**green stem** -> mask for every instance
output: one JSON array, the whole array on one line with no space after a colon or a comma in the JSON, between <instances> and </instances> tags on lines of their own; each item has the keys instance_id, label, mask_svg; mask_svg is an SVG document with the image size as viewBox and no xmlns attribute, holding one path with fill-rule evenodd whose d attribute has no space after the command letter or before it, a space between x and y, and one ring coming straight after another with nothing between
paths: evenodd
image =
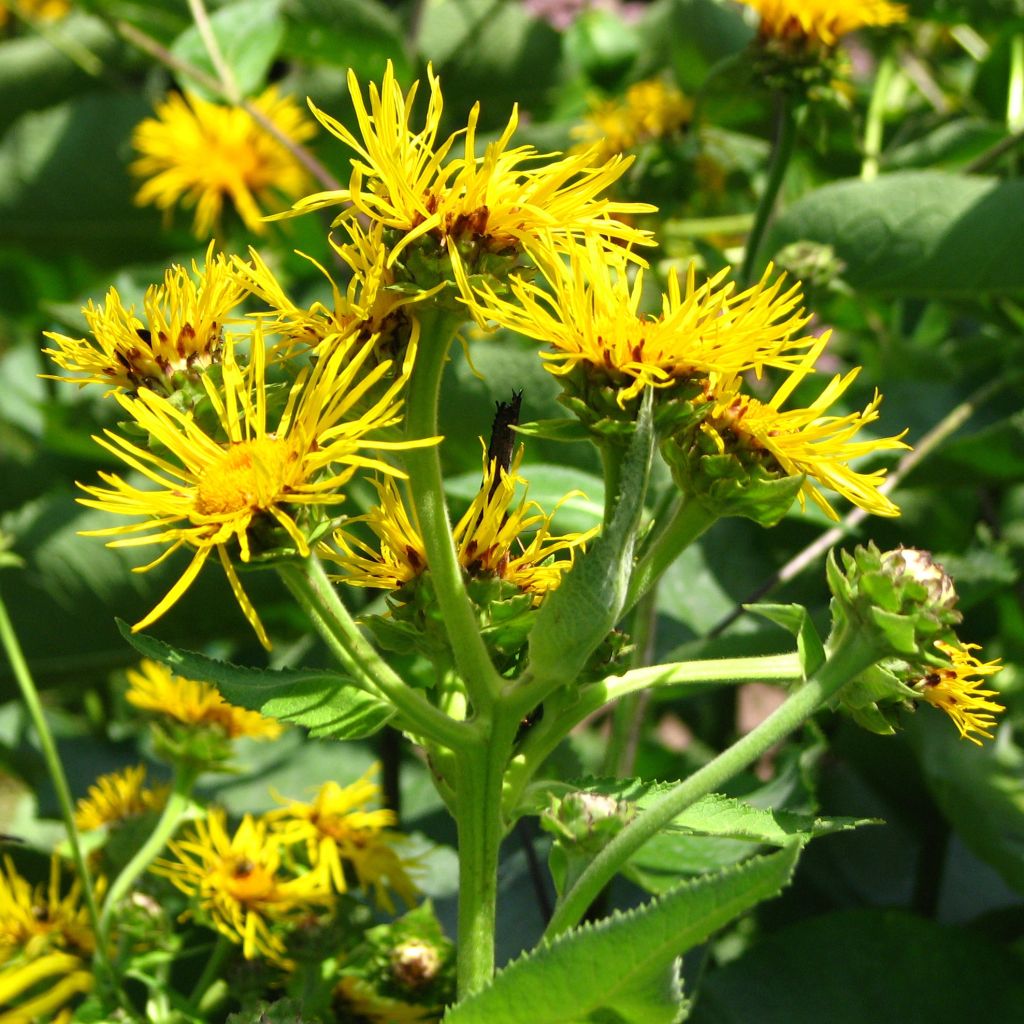
<instances>
[{"instance_id":1,"label":"green stem","mask_svg":"<svg viewBox=\"0 0 1024 1024\"><path fill-rule=\"evenodd\" d=\"M480 732L481 742L456 752L456 818L458 831L459 889L457 942L457 990L460 1001L489 984L493 976L497 889L497 871L500 846L505 832L501 799L506 766L511 755L518 720L506 714L507 709L499 707L495 718Z\"/></svg>"},{"instance_id":2,"label":"green stem","mask_svg":"<svg viewBox=\"0 0 1024 1024\"><path fill-rule=\"evenodd\" d=\"M782 655L708 660L638 668L584 687L568 706L545 716L529 733L519 748L504 796L507 814L518 804L523 791L547 758L569 733L589 717L616 700L644 690L682 684L716 683L737 685L748 682L793 683L804 678L799 656L796 652Z\"/></svg>"},{"instance_id":3,"label":"green stem","mask_svg":"<svg viewBox=\"0 0 1024 1024\"><path fill-rule=\"evenodd\" d=\"M1019 132L1024 126L1024 34L1018 32L1011 37L1010 46L1010 75L1008 87L1007 110L1006 120L1008 132L1012 134Z\"/></svg>"},{"instance_id":4,"label":"green stem","mask_svg":"<svg viewBox=\"0 0 1024 1024\"><path fill-rule=\"evenodd\" d=\"M748 238L740 276L741 286L746 287L751 284L759 250L792 154L796 135L796 120L791 99L781 92L775 94L776 114L776 130L766 184L759 201L755 216L754 225Z\"/></svg>"},{"instance_id":5,"label":"green stem","mask_svg":"<svg viewBox=\"0 0 1024 1024\"><path fill-rule=\"evenodd\" d=\"M439 446L408 449L403 456L418 525L438 603L458 669L476 713L483 712L492 705L500 690L502 682L491 661L480 631L475 611L466 591L445 501ZM443 372L455 328L464 321L442 311L420 315L422 335L406 397L406 437L411 440L433 437L438 434L438 408Z\"/></svg>"},{"instance_id":6,"label":"green stem","mask_svg":"<svg viewBox=\"0 0 1024 1024\"><path fill-rule=\"evenodd\" d=\"M604 483L604 526L608 525L614 512L621 486L621 474L624 452L621 446L612 441L605 441L598 446L602 463Z\"/></svg>"},{"instance_id":7,"label":"green stem","mask_svg":"<svg viewBox=\"0 0 1024 1024\"><path fill-rule=\"evenodd\" d=\"M867 115L864 139L864 155L861 172L861 180L870 181L877 177L884 133L886 107L890 88L898 64L892 54L888 52L880 61L876 69L875 79Z\"/></svg>"},{"instance_id":8,"label":"green stem","mask_svg":"<svg viewBox=\"0 0 1024 1024\"><path fill-rule=\"evenodd\" d=\"M697 501L684 496L680 499L665 526L645 546L644 550L631 575L624 610L632 608L654 584L682 551L713 524L717 518Z\"/></svg>"},{"instance_id":9,"label":"green stem","mask_svg":"<svg viewBox=\"0 0 1024 1024\"><path fill-rule=\"evenodd\" d=\"M300 561L282 562L278 567L279 574L329 648L343 667L353 674L355 682L371 693L393 704L409 724L424 737L452 749L465 745L467 735L464 727L427 702L421 694L410 687L384 662L373 647L363 636L341 600L318 559L311 557Z\"/></svg>"},{"instance_id":10,"label":"green stem","mask_svg":"<svg viewBox=\"0 0 1024 1024\"><path fill-rule=\"evenodd\" d=\"M72 858L81 886L86 909L93 931L97 938L94 960L97 971L113 978L113 969L109 961L106 943L100 940L102 933L101 920L93 883L80 844L78 832L74 822L74 807L67 779L32 676L2 598L0 598L0 642L6 652L23 699L37 734L45 763L55 790L69 842Z\"/></svg>"},{"instance_id":11,"label":"green stem","mask_svg":"<svg viewBox=\"0 0 1024 1024\"><path fill-rule=\"evenodd\" d=\"M235 945L224 935L219 933L211 954L189 997L189 1004L200 1009L210 1009L205 1005L205 998L218 977L225 960Z\"/></svg>"},{"instance_id":12,"label":"green stem","mask_svg":"<svg viewBox=\"0 0 1024 1024\"><path fill-rule=\"evenodd\" d=\"M198 773L193 766L179 765L176 772L173 787L160 818L145 842L135 853L114 881L106 895L99 923L99 933L104 943L108 942L112 916L119 903L173 835L190 805L192 791Z\"/></svg>"},{"instance_id":13,"label":"green stem","mask_svg":"<svg viewBox=\"0 0 1024 1024\"><path fill-rule=\"evenodd\" d=\"M717 790L807 720L833 697L843 685L878 660L878 652L853 636L847 635L815 676L794 691L780 707L754 729L666 794L628 825L597 855L559 902L545 935L552 938L577 924L600 891L638 849L698 799Z\"/></svg>"}]
</instances>

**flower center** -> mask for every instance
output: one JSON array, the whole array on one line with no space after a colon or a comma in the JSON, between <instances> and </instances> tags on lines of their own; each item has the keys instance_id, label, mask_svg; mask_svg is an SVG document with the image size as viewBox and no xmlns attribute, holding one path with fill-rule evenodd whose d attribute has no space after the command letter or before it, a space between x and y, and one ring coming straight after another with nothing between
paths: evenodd
<instances>
[{"instance_id":1,"label":"flower center","mask_svg":"<svg viewBox=\"0 0 1024 1024\"><path fill-rule=\"evenodd\" d=\"M200 515L220 515L240 512L244 510L264 510L280 500L292 483L298 456L294 444L285 439L269 436L235 443L226 448L220 458L207 468L199 482L194 507Z\"/></svg>"},{"instance_id":2,"label":"flower center","mask_svg":"<svg viewBox=\"0 0 1024 1024\"><path fill-rule=\"evenodd\" d=\"M274 896L276 888L274 874L264 866L245 857L225 863L222 870L224 891L239 902L251 904L269 900Z\"/></svg>"}]
</instances>

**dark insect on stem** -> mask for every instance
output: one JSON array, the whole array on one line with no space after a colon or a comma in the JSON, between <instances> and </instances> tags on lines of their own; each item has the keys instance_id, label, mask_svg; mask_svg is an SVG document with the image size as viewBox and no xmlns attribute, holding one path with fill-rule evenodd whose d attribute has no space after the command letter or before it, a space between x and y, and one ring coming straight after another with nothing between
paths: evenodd
<instances>
[{"instance_id":1,"label":"dark insect on stem","mask_svg":"<svg viewBox=\"0 0 1024 1024\"><path fill-rule=\"evenodd\" d=\"M508 402L496 401L496 411L492 425L487 454L488 469L495 460L499 467L507 473L510 469L515 445L515 432L512 428L518 424L523 390L512 392L512 400ZM489 496L492 496L500 481L500 474L496 473L493 479Z\"/></svg>"}]
</instances>

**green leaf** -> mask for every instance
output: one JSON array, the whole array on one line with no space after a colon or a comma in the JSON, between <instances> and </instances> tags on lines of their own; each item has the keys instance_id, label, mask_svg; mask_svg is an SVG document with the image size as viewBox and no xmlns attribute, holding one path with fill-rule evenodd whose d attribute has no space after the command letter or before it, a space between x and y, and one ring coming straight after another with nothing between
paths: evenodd
<instances>
[{"instance_id":1,"label":"green leaf","mask_svg":"<svg viewBox=\"0 0 1024 1024\"><path fill-rule=\"evenodd\" d=\"M976 1019L1003 1022L1020 1020L1024 997L1019 957L976 931L943 926L899 911L859 910L821 915L798 923L764 939L747 954L706 976L689 1024L865 1024L957 1024Z\"/></svg>"},{"instance_id":2,"label":"green leaf","mask_svg":"<svg viewBox=\"0 0 1024 1024\"><path fill-rule=\"evenodd\" d=\"M454 1007L444 1018L445 1024L642 1024L672 1024L680 1018L680 1003L673 963L677 957L707 939L709 935L761 901L776 896L789 881L801 849L796 842L781 851L747 861L742 866L678 886L669 893L638 908L571 931L519 959L502 971L488 988Z\"/></svg>"},{"instance_id":3,"label":"green leaf","mask_svg":"<svg viewBox=\"0 0 1024 1024\"><path fill-rule=\"evenodd\" d=\"M559 418L542 420L514 425L512 428L517 434L557 441L570 442L588 441L591 437L589 429L576 418Z\"/></svg>"},{"instance_id":4,"label":"green leaf","mask_svg":"<svg viewBox=\"0 0 1024 1024\"><path fill-rule=\"evenodd\" d=\"M233 73L237 84L243 96L251 96L262 90L269 70L278 54L285 35L285 25L280 13L280 0L242 0L220 9L210 16L210 23L224 58ZM172 45L171 51L174 56L215 78L219 77L197 27L193 25L184 31ZM184 74L178 74L181 85L208 100L222 101L222 97L205 89L194 79Z\"/></svg>"},{"instance_id":5,"label":"green leaf","mask_svg":"<svg viewBox=\"0 0 1024 1024\"><path fill-rule=\"evenodd\" d=\"M130 626L118 619L118 627L123 637L142 655L162 663L178 675L208 682L216 687L225 699L244 708L255 710L284 722L306 727L314 738L355 739L373 735L396 713L393 708L362 691L347 677L323 669L261 670L220 661L195 652L179 649L154 638L132 633Z\"/></svg>"},{"instance_id":6,"label":"green leaf","mask_svg":"<svg viewBox=\"0 0 1024 1024\"><path fill-rule=\"evenodd\" d=\"M782 605L778 604L762 603L744 605L745 609L770 620L783 627L796 637L801 664L806 678L812 675L825 662L825 650L817 630L806 608L797 604Z\"/></svg>"},{"instance_id":7,"label":"green leaf","mask_svg":"<svg viewBox=\"0 0 1024 1024\"><path fill-rule=\"evenodd\" d=\"M854 289L884 295L911 296L949 300L1024 293L1024 266L1017 257L1020 236L1024 233L1024 180L1003 182L994 178L925 171L893 173L872 181L850 180L829 184L803 197L778 218L769 236L768 250L775 253L790 243L807 240L831 246L846 265L845 279Z\"/></svg>"},{"instance_id":8,"label":"green leaf","mask_svg":"<svg viewBox=\"0 0 1024 1024\"><path fill-rule=\"evenodd\" d=\"M633 550L644 504L653 451L652 392L648 390L640 409L633 437L623 460L620 489L610 521L600 535L576 561L559 586L542 604L529 643L530 667L541 679L561 678L568 682L575 678L588 658L614 626L622 611L633 561Z\"/></svg>"}]
</instances>

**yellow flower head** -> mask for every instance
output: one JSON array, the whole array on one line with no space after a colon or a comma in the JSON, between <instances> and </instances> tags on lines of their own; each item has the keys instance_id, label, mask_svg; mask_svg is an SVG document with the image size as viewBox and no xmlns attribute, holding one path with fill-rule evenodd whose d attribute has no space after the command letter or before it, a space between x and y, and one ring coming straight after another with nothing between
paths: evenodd
<instances>
[{"instance_id":1,"label":"yellow flower head","mask_svg":"<svg viewBox=\"0 0 1024 1024\"><path fill-rule=\"evenodd\" d=\"M388 890L394 890L409 907L416 902L417 890L407 871L411 863L402 859L392 845L400 836L387 830L398 821L393 812L386 809L370 809L369 804L380 799L379 786L371 780L377 769L376 764L360 779L344 788L333 781L324 783L311 803L292 801L265 816L284 843L304 843L310 864L328 875L337 892L346 892L349 886L345 871L348 867L361 889L374 894L378 906L393 914L395 909Z\"/></svg>"},{"instance_id":2,"label":"yellow flower head","mask_svg":"<svg viewBox=\"0 0 1024 1024\"><path fill-rule=\"evenodd\" d=\"M841 36L864 27L884 26L905 21L907 17L906 5L889 3L884 0L741 0L760 14L760 35L785 41L806 39L815 40L827 47L834 46Z\"/></svg>"},{"instance_id":3,"label":"yellow flower head","mask_svg":"<svg viewBox=\"0 0 1024 1024\"><path fill-rule=\"evenodd\" d=\"M95 383L133 393L143 387L167 393L173 392L179 375L196 375L219 359L223 343L222 329L245 295L224 254L214 255L212 242L201 270L193 260L191 273L184 267L174 264L166 273L162 284L148 286L143 301L143 317L137 316L134 305L126 309L115 287L110 289L102 307L91 302L82 310L90 328L91 340L76 339L49 332L44 335L58 346L45 351L67 375L52 378L81 384Z\"/></svg>"},{"instance_id":4,"label":"yellow flower head","mask_svg":"<svg viewBox=\"0 0 1024 1024\"><path fill-rule=\"evenodd\" d=\"M383 226L378 224L365 228L354 219L342 225L349 236L349 242L340 245L333 237L329 242L336 255L351 270L351 277L344 292L327 269L314 259L302 253L324 276L331 288L332 300L328 306L318 300L307 306L298 305L290 298L270 267L254 249L249 250L249 260L235 259L235 269L251 291L271 307L270 311L253 314L271 331L285 339L277 349L286 353L296 346L315 349L328 337L357 332L361 340L377 334L381 351L391 349L390 339L395 330L403 331L403 347L413 347L418 336L418 321L405 315L404 306L428 297L434 293L412 294L395 288L394 272L386 266L387 252L382 240Z\"/></svg>"},{"instance_id":5,"label":"yellow flower head","mask_svg":"<svg viewBox=\"0 0 1024 1024\"><path fill-rule=\"evenodd\" d=\"M449 264L461 296L470 298L473 290L469 278L485 255L513 256L523 253L535 258L568 249L577 238L590 237L622 243L646 243L649 235L613 219L614 215L651 211L647 205L619 203L598 196L625 171L629 161L617 157L596 168L591 151L555 160L529 146L509 147L519 118L515 109L499 138L477 155L476 138L479 104L470 111L467 127L438 142L443 102L438 78L428 68L429 102L424 127L418 131L410 125L418 82L404 95L389 62L380 88L370 84L368 110L355 74L349 72L349 88L358 121L358 136L324 112L311 108L324 127L354 151L349 188L310 195L293 206L298 213L346 203L334 225L361 216L387 227L397 236L387 259L392 267L417 239L430 237Z\"/></svg>"},{"instance_id":6,"label":"yellow flower head","mask_svg":"<svg viewBox=\"0 0 1024 1024\"><path fill-rule=\"evenodd\" d=\"M714 373L735 373L767 366L795 367L799 352L813 344L813 339L794 338L809 320L800 307L802 299L799 283L783 290L784 274L772 281L773 269L770 265L759 283L737 293L725 269L698 287L692 263L683 286L674 271L670 274L660 316L642 313L643 270L638 270L631 284L623 262L614 263L591 245L567 265L559 261L544 268L551 290L515 277L511 283L515 301L508 301L489 291L479 301L479 310L501 325L552 346L552 351L540 353L549 371L563 377L578 369L618 389L617 400L622 407L648 386L663 389Z\"/></svg>"},{"instance_id":7,"label":"yellow flower head","mask_svg":"<svg viewBox=\"0 0 1024 1024\"><path fill-rule=\"evenodd\" d=\"M258 712L241 708L227 702L211 684L173 675L167 667L157 662L146 659L140 663L138 670L127 670L129 685L126 698L133 706L174 720L190 727L207 727L215 729L229 739L248 737L256 739L273 739L280 735L283 727L276 720L265 717Z\"/></svg>"},{"instance_id":8,"label":"yellow flower head","mask_svg":"<svg viewBox=\"0 0 1024 1024\"><path fill-rule=\"evenodd\" d=\"M740 393L741 380L735 375L712 380L709 401L713 404L699 428L720 452L737 451L766 457L788 476L807 476L798 496L802 507L809 498L834 520L839 516L819 488L818 484L838 493L872 515L897 516L900 509L878 490L885 477L884 468L863 474L848 465L854 459L882 451L910 447L900 440L903 434L885 438L856 440L856 436L863 427L877 420L881 397L877 392L862 412L838 416L826 414L857 377L859 367L844 375L836 375L808 408L781 410L798 384L811 372L831 334L822 335L767 403Z\"/></svg>"},{"instance_id":9,"label":"yellow flower head","mask_svg":"<svg viewBox=\"0 0 1024 1024\"><path fill-rule=\"evenodd\" d=\"M195 95L172 93L156 109L156 117L143 120L134 130L132 142L140 156L129 168L137 176L146 179L134 199L138 205L155 205L167 214L178 204L195 209L193 232L199 238L208 238L219 222L225 200L229 199L247 228L256 234L265 232L264 209L280 207L279 195L290 201L309 187L310 177L290 149L245 109L208 102ZM310 139L317 131L298 104L272 86L251 103L278 134L297 144Z\"/></svg>"},{"instance_id":10,"label":"yellow flower head","mask_svg":"<svg viewBox=\"0 0 1024 1024\"><path fill-rule=\"evenodd\" d=\"M560 536L551 536L552 515L546 515L538 504L527 499L525 490L517 501L517 485L526 483L518 472L524 452L521 445L508 472L485 455L483 486L452 531L461 567L469 574L498 576L539 599L559 585L563 574L572 564L573 556L597 530ZM418 576L427 566L424 544L410 519L393 480L376 482L380 503L366 515L354 518L351 522L365 522L379 539L379 550L369 547L343 527L334 534L341 552L327 553L340 565L343 580L351 585L396 590ZM568 558L552 557L568 551Z\"/></svg>"},{"instance_id":11,"label":"yellow flower head","mask_svg":"<svg viewBox=\"0 0 1024 1024\"><path fill-rule=\"evenodd\" d=\"M982 662L970 652L979 649L978 645L966 644L959 646L938 641L934 644L949 660L945 667L934 668L913 686L924 700L943 711L951 718L962 737L980 746L982 741L976 737L992 738L992 730L996 724L995 714L1006 710L1003 706L989 699L998 695L997 691L982 688L984 678L1001 670L1000 660Z\"/></svg>"},{"instance_id":12,"label":"yellow flower head","mask_svg":"<svg viewBox=\"0 0 1024 1024\"><path fill-rule=\"evenodd\" d=\"M146 768L142 764L117 772L109 773L99 777L89 789L86 797L79 799L75 813L75 824L78 829L86 831L119 824L149 811L161 809L166 802L170 786L164 785L149 788L145 786ZM151 662L143 665L155 665Z\"/></svg>"},{"instance_id":13,"label":"yellow flower head","mask_svg":"<svg viewBox=\"0 0 1024 1024\"><path fill-rule=\"evenodd\" d=\"M358 1021L368 1024L436 1024L440 1019L441 1010L401 1002L376 993L367 982L351 974L342 978L334 989L334 1002L339 1009L339 1019Z\"/></svg>"},{"instance_id":14,"label":"yellow flower head","mask_svg":"<svg viewBox=\"0 0 1024 1024\"><path fill-rule=\"evenodd\" d=\"M408 442L370 441L366 434L397 422L404 377L366 398L391 365L385 360L367 372L365 365L375 340L359 345L352 336L332 339L330 353L294 380L286 406L275 423L268 422L266 357L261 330L254 331L249 366L239 367L231 338L225 344L222 384L218 388L205 376L202 381L220 424L209 433L189 414L151 391L116 397L129 416L164 450L159 455L110 430L96 440L117 458L145 476L154 487L142 489L112 473L100 473L105 486L84 486L83 504L112 514L144 517L142 522L88 532L91 536L112 536L111 547L162 545L166 550L139 571L146 571L182 547L192 551L192 559L181 577L154 609L133 627L141 630L162 616L187 590L212 552L216 552L242 609L263 644L269 648L269 641L252 603L245 594L231 559L236 546L242 562L250 562L253 552L248 529L258 522L279 527L302 556L309 555L309 544L300 524L304 514L345 500L340 490L360 466L390 474L397 471L381 460L363 454L364 448L408 448Z\"/></svg>"},{"instance_id":15,"label":"yellow flower head","mask_svg":"<svg viewBox=\"0 0 1024 1024\"><path fill-rule=\"evenodd\" d=\"M70 0L0 0L0 27L6 25L12 12L18 16L29 21L57 21L63 19L70 12L71 6Z\"/></svg>"},{"instance_id":16,"label":"yellow flower head","mask_svg":"<svg viewBox=\"0 0 1024 1024\"><path fill-rule=\"evenodd\" d=\"M583 147L592 147L590 158L595 161L605 161L647 142L665 138L681 131L689 125L693 116L693 102L674 86L659 78L635 83L628 88L623 98L595 103L586 116L583 123L572 130L572 135L581 141L571 152L576 153Z\"/></svg>"},{"instance_id":17,"label":"yellow flower head","mask_svg":"<svg viewBox=\"0 0 1024 1024\"><path fill-rule=\"evenodd\" d=\"M192 824L190 833L167 844L174 858L159 858L150 870L170 880L180 891L193 898L193 908L185 913L196 916L242 947L246 959L262 956L278 964L287 964L283 932L295 917L332 904L333 896L326 873L318 870L299 875L289 874L282 865L280 838L268 832L268 822L246 815L233 835L228 832L224 810L212 807L205 818Z\"/></svg>"}]
</instances>

